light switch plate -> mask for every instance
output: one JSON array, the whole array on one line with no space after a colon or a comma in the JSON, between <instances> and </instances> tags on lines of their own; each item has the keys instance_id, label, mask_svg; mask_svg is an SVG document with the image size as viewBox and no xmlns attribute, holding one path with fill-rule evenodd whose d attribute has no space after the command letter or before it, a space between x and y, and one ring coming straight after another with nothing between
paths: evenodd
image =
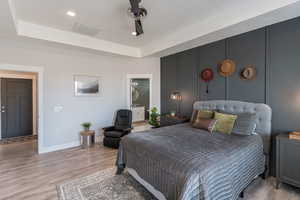
<instances>
[{"instance_id":1,"label":"light switch plate","mask_svg":"<svg viewBox=\"0 0 300 200\"><path fill-rule=\"evenodd\" d=\"M54 106L54 112L58 113L62 111L63 110L63 106L57 105L59 106Z\"/></svg>"}]
</instances>

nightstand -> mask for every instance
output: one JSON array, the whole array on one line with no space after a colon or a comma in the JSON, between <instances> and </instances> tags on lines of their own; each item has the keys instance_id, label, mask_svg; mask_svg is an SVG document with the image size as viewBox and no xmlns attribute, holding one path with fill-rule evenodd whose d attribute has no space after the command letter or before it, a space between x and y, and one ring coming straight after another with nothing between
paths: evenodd
<instances>
[{"instance_id":1,"label":"nightstand","mask_svg":"<svg viewBox=\"0 0 300 200\"><path fill-rule=\"evenodd\" d=\"M300 140L290 139L288 134L281 134L276 137L276 187L278 190L280 183L285 183L298 187L300 187Z\"/></svg>"},{"instance_id":2,"label":"nightstand","mask_svg":"<svg viewBox=\"0 0 300 200\"><path fill-rule=\"evenodd\" d=\"M185 117L180 117L168 115L162 115L164 116L160 116L160 124L159 128L160 127L170 126L182 123L185 123L189 121L189 118Z\"/></svg>"}]
</instances>

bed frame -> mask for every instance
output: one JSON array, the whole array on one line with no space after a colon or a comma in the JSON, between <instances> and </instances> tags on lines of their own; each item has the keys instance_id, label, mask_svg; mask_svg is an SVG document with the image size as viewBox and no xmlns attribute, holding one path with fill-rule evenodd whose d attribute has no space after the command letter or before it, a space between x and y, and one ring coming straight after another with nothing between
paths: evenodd
<instances>
[{"instance_id":1,"label":"bed frame","mask_svg":"<svg viewBox=\"0 0 300 200\"><path fill-rule=\"evenodd\" d=\"M257 117L256 126L256 133L262 136L264 146L264 153L266 157L266 169L263 175L264 179L268 174L269 165L269 161L271 130L271 126L272 110L268 105L264 104L251 103L239 101L216 100L217 101L198 101L194 103L193 109L198 110L216 110L228 112L236 114L241 113L256 113ZM151 184L148 183L140 177L134 169L127 169L127 171L141 184L159 200L167 200L162 193L154 188ZM244 192L240 193L240 197L244 197Z\"/></svg>"}]
</instances>

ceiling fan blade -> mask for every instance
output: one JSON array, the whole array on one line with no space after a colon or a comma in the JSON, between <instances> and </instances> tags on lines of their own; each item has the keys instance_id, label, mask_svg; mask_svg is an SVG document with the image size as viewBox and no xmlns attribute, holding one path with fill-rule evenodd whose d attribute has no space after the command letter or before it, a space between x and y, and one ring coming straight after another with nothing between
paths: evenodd
<instances>
[{"instance_id":1,"label":"ceiling fan blade","mask_svg":"<svg viewBox=\"0 0 300 200\"><path fill-rule=\"evenodd\" d=\"M139 2L140 4L141 0L129 0L131 5L131 10L134 14L134 15L138 16L139 12Z\"/></svg>"},{"instance_id":2,"label":"ceiling fan blade","mask_svg":"<svg viewBox=\"0 0 300 200\"><path fill-rule=\"evenodd\" d=\"M141 20L135 20L135 24L136 32L137 33L136 36L138 36L144 33Z\"/></svg>"}]
</instances>

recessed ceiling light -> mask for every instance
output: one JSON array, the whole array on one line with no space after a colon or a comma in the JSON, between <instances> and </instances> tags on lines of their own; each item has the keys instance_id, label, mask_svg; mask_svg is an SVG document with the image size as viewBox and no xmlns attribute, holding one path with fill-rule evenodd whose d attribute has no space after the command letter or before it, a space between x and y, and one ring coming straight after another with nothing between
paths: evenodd
<instances>
[{"instance_id":1,"label":"recessed ceiling light","mask_svg":"<svg viewBox=\"0 0 300 200\"><path fill-rule=\"evenodd\" d=\"M69 16L74 17L76 16L76 13L72 11L68 11L66 14Z\"/></svg>"},{"instance_id":2,"label":"recessed ceiling light","mask_svg":"<svg viewBox=\"0 0 300 200\"><path fill-rule=\"evenodd\" d=\"M133 33L132 31L132 35L135 36L137 35L137 32L134 31Z\"/></svg>"}]
</instances>

